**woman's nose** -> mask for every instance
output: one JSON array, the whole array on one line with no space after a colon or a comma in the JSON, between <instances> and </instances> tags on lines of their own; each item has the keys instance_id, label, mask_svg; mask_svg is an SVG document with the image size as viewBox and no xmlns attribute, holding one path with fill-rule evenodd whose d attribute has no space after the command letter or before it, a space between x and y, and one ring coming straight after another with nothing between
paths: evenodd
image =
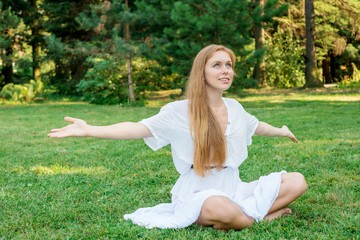
<instances>
[{"instance_id":1,"label":"woman's nose","mask_svg":"<svg viewBox=\"0 0 360 240\"><path fill-rule=\"evenodd\" d=\"M229 69L227 67L223 67L222 72L222 73L227 75L229 73Z\"/></svg>"}]
</instances>

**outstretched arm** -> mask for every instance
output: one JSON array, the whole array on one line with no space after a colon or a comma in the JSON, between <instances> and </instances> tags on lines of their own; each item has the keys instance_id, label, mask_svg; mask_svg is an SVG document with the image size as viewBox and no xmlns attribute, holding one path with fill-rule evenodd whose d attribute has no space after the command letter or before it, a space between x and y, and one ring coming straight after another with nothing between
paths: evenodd
<instances>
[{"instance_id":1,"label":"outstretched arm","mask_svg":"<svg viewBox=\"0 0 360 240\"><path fill-rule=\"evenodd\" d=\"M256 130L255 129L255 134L264 136L275 137L287 137L293 141L294 143L298 143L298 141L294 135L288 128L287 126L282 126L282 128L277 128L270 125L264 122L259 122L259 124Z\"/></svg>"},{"instance_id":2,"label":"outstretched arm","mask_svg":"<svg viewBox=\"0 0 360 240\"><path fill-rule=\"evenodd\" d=\"M140 123L126 122L116 124L107 126L90 126L83 120L69 117L65 117L66 121L74 123L59 129L52 129L50 134L47 135L52 138L77 137L91 137L113 139L138 139L142 138L151 137L152 135L148 128L144 125Z\"/></svg>"}]
</instances>

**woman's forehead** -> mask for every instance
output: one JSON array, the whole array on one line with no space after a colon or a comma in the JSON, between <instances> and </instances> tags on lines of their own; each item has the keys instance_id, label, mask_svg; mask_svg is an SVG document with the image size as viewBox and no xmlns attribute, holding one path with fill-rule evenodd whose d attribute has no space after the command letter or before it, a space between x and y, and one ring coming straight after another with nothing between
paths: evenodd
<instances>
[{"instance_id":1,"label":"woman's forehead","mask_svg":"<svg viewBox=\"0 0 360 240\"><path fill-rule=\"evenodd\" d=\"M230 56L227 52L223 51L216 51L209 59L208 61L209 63L214 62L221 61L219 62L224 62L231 61L231 57Z\"/></svg>"}]
</instances>

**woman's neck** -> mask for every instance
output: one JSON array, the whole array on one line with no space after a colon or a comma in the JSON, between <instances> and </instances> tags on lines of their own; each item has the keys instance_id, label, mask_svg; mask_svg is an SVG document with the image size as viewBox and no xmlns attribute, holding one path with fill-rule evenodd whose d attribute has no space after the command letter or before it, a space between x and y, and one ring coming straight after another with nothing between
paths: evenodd
<instances>
[{"instance_id":1,"label":"woman's neck","mask_svg":"<svg viewBox=\"0 0 360 240\"><path fill-rule=\"evenodd\" d=\"M221 107L224 103L222 97L222 92L215 92L217 93L211 92L213 93L208 93L207 96L208 103L211 108L217 108Z\"/></svg>"}]
</instances>

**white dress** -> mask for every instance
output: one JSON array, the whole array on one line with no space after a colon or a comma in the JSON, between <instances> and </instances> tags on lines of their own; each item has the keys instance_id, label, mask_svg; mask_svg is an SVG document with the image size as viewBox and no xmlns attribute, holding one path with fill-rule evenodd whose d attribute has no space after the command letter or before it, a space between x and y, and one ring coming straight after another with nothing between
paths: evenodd
<instances>
[{"instance_id":1,"label":"white dress","mask_svg":"<svg viewBox=\"0 0 360 240\"><path fill-rule=\"evenodd\" d=\"M191 166L193 162L194 147L189 125L188 108L188 100L177 101L170 103L163 107L157 115L141 121L151 132L154 137L144 139L147 145L154 150L170 144L174 163L180 176L171 191L173 202L160 204L154 207L141 208L133 213L124 215L124 219L131 219L133 223L149 228L183 228L195 223L200 213L202 205L206 199L212 196L225 196L237 204L249 216L258 221L262 220L271 207L278 194L281 181L281 174L286 171L272 173L267 176L262 176L259 180L248 183L240 181L238 167L248 157L247 146L251 144L251 139L257 127L259 122L256 118L245 111L240 103L233 99L223 98L228 112L228 123L225 135L227 142L227 156L225 166L228 166L220 171L215 169L211 170L211 174L201 177L197 176Z\"/></svg>"}]
</instances>

